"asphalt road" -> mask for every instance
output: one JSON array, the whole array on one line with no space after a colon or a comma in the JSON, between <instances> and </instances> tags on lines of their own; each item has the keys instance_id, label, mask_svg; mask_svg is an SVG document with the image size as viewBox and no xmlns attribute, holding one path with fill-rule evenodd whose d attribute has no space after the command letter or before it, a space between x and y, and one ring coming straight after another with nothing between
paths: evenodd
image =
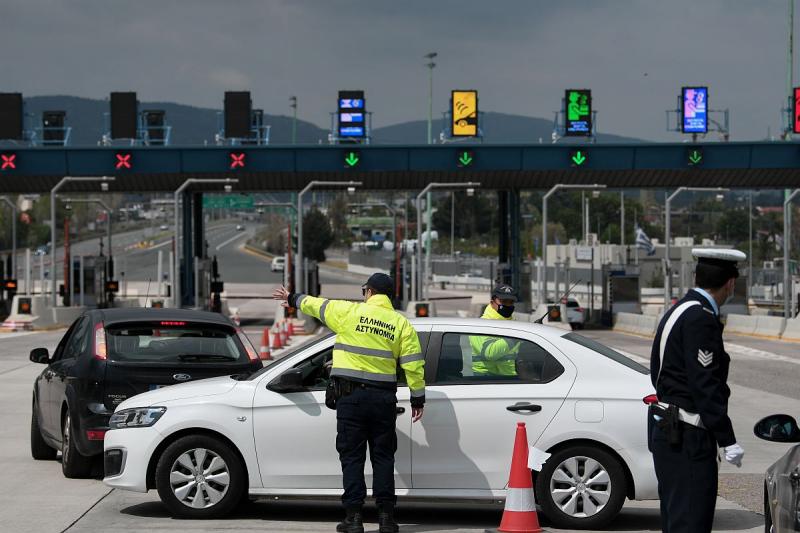
<instances>
[{"instance_id":1,"label":"asphalt road","mask_svg":"<svg viewBox=\"0 0 800 533\"><path fill-rule=\"evenodd\" d=\"M271 500L247 504L225 520L199 522L175 520L168 516L155 493L137 494L107 489L98 479L70 480L63 478L58 462L32 461L28 447L32 381L43 367L27 361L30 348L41 346L53 348L64 331L27 334L0 334L0 449L0 466L7 488L0 511L0 530L26 532L166 531L171 530L214 531L331 531L342 514L336 502ZM741 470L723 464L720 495L714 531L762 531L764 519L754 511L760 508L760 477L765 467L782 454L786 446L761 442L752 437L752 425L759 416L773 412L799 413L797 382L800 359L795 353L798 345L731 336L727 343L733 357L731 414L740 440L746 450L745 465ZM405 532L480 532L498 526L502 510L501 506L488 504L439 505L401 503L397 514ZM628 502L610 529L616 531L659 531L660 520L656 502ZM651 345L647 339L609 332L591 332L586 333L643 361ZM374 507L367 510L368 531L376 531ZM254 328L246 331L257 342L260 329Z\"/></svg>"}]
</instances>

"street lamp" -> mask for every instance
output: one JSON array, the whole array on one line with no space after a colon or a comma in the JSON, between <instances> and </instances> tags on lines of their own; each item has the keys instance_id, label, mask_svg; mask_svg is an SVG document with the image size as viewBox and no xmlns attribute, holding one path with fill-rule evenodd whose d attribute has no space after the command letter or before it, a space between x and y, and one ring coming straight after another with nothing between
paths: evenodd
<instances>
[{"instance_id":1,"label":"street lamp","mask_svg":"<svg viewBox=\"0 0 800 533\"><path fill-rule=\"evenodd\" d=\"M676 191L667 197L665 204L665 255L664 259L665 271L664 312L668 309L671 302L672 292L672 276L670 255L671 223L671 201L684 191L711 192L721 193L730 189L718 187L714 188L710 187L679 187Z\"/></svg>"},{"instance_id":2,"label":"street lamp","mask_svg":"<svg viewBox=\"0 0 800 533\"><path fill-rule=\"evenodd\" d=\"M305 289L305 281L303 259L303 197L307 192L316 187L340 188L345 187L349 195L355 192L355 188L364 184L360 181L317 181L315 180L308 183L306 187L302 189L298 195L297 203L298 229L298 241L297 262L295 270L295 293L303 293Z\"/></svg>"},{"instance_id":3,"label":"street lamp","mask_svg":"<svg viewBox=\"0 0 800 533\"><path fill-rule=\"evenodd\" d=\"M4 196L0 198L0 200L6 203L11 208L12 222L12 261L10 277L16 279L17 271L17 233L16 229L17 209L16 205L11 200Z\"/></svg>"},{"instance_id":4,"label":"street lamp","mask_svg":"<svg viewBox=\"0 0 800 533\"><path fill-rule=\"evenodd\" d=\"M57 307L56 266L56 252L57 248L56 241L56 197L57 193L66 183L73 182L101 182L101 190L108 191L108 182L115 181L115 177L111 176L83 177L64 176L50 192L50 208L51 230L51 272L52 306Z\"/></svg>"},{"instance_id":5,"label":"street lamp","mask_svg":"<svg viewBox=\"0 0 800 533\"><path fill-rule=\"evenodd\" d=\"M792 317L792 311L790 308L790 297L792 289L792 282L790 278L789 263L791 238L790 240L791 227L789 215L789 210L793 199L800 193L800 189L794 189L784 202L783 211L784 230L783 257L783 264L784 284L783 288L784 306L784 317L788 319Z\"/></svg>"},{"instance_id":6,"label":"street lamp","mask_svg":"<svg viewBox=\"0 0 800 533\"><path fill-rule=\"evenodd\" d=\"M600 189L605 189L607 185L601 184L592 184L588 185L574 184L556 184L543 196L542 203L542 262L543 264L539 295L545 300L539 303L547 304L547 239L548 199L560 189L587 190L597 191Z\"/></svg>"},{"instance_id":7,"label":"street lamp","mask_svg":"<svg viewBox=\"0 0 800 533\"><path fill-rule=\"evenodd\" d=\"M296 142L296 133L297 111L297 96L292 96L289 98L290 102L290 106L293 110L292 132L291 137L293 146Z\"/></svg>"},{"instance_id":8,"label":"street lamp","mask_svg":"<svg viewBox=\"0 0 800 533\"><path fill-rule=\"evenodd\" d=\"M427 131L427 144L432 144L432 128L433 106L433 70L436 65L433 60L438 54L434 51L423 56L430 61L426 65L429 69L429 97Z\"/></svg>"},{"instance_id":9,"label":"street lamp","mask_svg":"<svg viewBox=\"0 0 800 533\"><path fill-rule=\"evenodd\" d=\"M233 183L238 183L238 179L234 178L207 179L197 178L189 178L174 192L174 197L173 201L174 207L174 244L175 246L173 271L174 275L172 280L175 298L175 307L181 308L180 265L180 230L179 226L180 220L180 196L189 186L196 183L207 184L215 184L220 183L225 184L226 193L230 191Z\"/></svg>"},{"instance_id":10,"label":"street lamp","mask_svg":"<svg viewBox=\"0 0 800 533\"><path fill-rule=\"evenodd\" d=\"M474 190L482 184L478 182L440 183L434 182L429 184L416 196L417 226L417 246L414 248L421 248L422 236L422 220L421 209L422 197L429 193L434 188ZM422 253L416 254L417 270L412 269L412 286L414 290L414 298L418 300L424 298L423 290L425 285L425 278L423 268ZM428 236L427 240L430 244L430 236L431 230L430 217L428 217ZM415 271L419 271L419 284L417 281Z\"/></svg>"}]
</instances>

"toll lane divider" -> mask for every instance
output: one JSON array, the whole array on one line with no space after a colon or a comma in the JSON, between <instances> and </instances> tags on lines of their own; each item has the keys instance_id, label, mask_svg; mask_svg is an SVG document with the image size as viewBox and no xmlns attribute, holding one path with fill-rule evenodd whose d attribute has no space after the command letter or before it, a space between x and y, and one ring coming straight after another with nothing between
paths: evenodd
<instances>
[{"instance_id":1,"label":"toll lane divider","mask_svg":"<svg viewBox=\"0 0 800 533\"><path fill-rule=\"evenodd\" d=\"M648 337L653 337L657 329L660 317L655 315L647 315L621 312L614 315L614 321L613 330Z\"/></svg>"}]
</instances>

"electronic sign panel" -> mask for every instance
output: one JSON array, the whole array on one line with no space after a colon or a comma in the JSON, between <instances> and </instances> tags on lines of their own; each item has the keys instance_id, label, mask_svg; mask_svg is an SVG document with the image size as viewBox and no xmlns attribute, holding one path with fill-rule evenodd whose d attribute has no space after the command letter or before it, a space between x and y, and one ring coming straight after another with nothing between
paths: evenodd
<instances>
[{"instance_id":1,"label":"electronic sign panel","mask_svg":"<svg viewBox=\"0 0 800 533\"><path fill-rule=\"evenodd\" d=\"M684 133L707 133L708 129L708 87L683 87L681 93L681 131Z\"/></svg>"},{"instance_id":2,"label":"electronic sign panel","mask_svg":"<svg viewBox=\"0 0 800 533\"><path fill-rule=\"evenodd\" d=\"M366 116L364 91L339 91L337 104L338 114L338 136L341 138L362 138L366 137Z\"/></svg>"},{"instance_id":3,"label":"electronic sign panel","mask_svg":"<svg viewBox=\"0 0 800 533\"><path fill-rule=\"evenodd\" d=\"M792 123L793 127L793 133L800 134L800 87L795 87L793 90L793 103L792 107L793 113Z\"/></svg>"},{"instance_id":4,"label":"electronic sign panel","mask_svg":"<svg viewBox=\"0 0 800 533\"><path fill-rule=\"evenodd\" d=\"M478 134L478 93L474 90L454 90L451 94L451 137L476 137Z\"/></svg>"},{"instance_id":5,"label":"electronic sign panel","mask_svg":"<svg viewBox=\"0 0 800 533\"><path fill-rule=\"evenodd\" d=\"M592 107L591 90L587 89L569 89L565 91L565 124L564 126L565 136L592 136Z\"/></svg>"}]
</instances>

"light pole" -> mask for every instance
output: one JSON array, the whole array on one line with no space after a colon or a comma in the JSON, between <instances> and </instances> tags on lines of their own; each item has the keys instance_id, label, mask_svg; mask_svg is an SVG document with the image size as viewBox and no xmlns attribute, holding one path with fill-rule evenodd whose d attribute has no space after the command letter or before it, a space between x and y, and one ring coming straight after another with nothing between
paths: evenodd
<instances>
[{"instance_id":1,"label":"light pole","mask_svg":"<svg viewBox=\"0 0 800 533\"><path fill-rule=\"evenodd\" d=\"M226 190L230 184L238 183L238 179L234 178L214 179L190 178L185 181L174 193L173 206L174 204L174 247L175 245L173 270L174 275L172 280L175 306L180 309L181 305L180 268L180 258L181 254L180 249L180 196L189 186L196 183L209 184L214 184L221 183L226 185Z\"/></svg>"},{"instance_id":2,"label":"light pole","mask_svg":"<svg viewBox=\"0 0 800 533\"><path fill-rule=\"evenodd\" d=\"M666 312L670 305L672 296L672 276L670 254L671 224L671 202L681 193L685 191L708 192L722 192L729 189L717 187L715 188L705 187L680 187L667 197L665 204L665 255L664 259L665 271L665 278L664 311Z\"/></svg>"},{"instance_id":3,"label":"light pole","mask_svg":"<svg viewBox=\"0 0 800 533\"><path fill-rule=\"evenodd\" d=\"M423 56L430 61L426 65L429 70L429 88L428 111L427 134L427 144L432 144L432 129L433 107L433 70L436 65L433 60L438 54L434 51Z\"/></svg>"},{"instance_id":4,"label":"light pole","mask_svg":"<svg viewBox=\"0 0 800 533\"><path fill-rule=\"evenodd\" d=\"M422 237L422 224L421 205L423 196L429 193L433 188L458 189L462 189L473 190L481 185L479 182L440 183L434 182L429 184L416 196L417 232L417 247L421 247ZM423 290L425 282L425 275L423 268L422 254L418 253L416 257L418 274L419 282L415 279L412 279L412 287L415 289L414 298L418 300L424 298ZM427 242L430 243L430 234L431 230L429 225ZM415 272L412 268L412 278Z\"/></svg>"},{"instance_id":5,"label":"light pole","mask_svg":"<svg viewBox=\"0 0 800 533\"><path fill-rule=\"evenodd\" d=\"M784 282L783 287L784 309L784 317L788 319L793 314L790 308L790 299L792 288L792 284L790 276L789 263L790 258L791 228L789 213L792 200L800 193L800 189L796 189L789 194L784 202L783 211L784 226L783 261L783 266Z\"/></svg>"},{"instance_id":6,"label":"light pole","mask_svg":"<svg viewBox=\"0 0 800 533\"><path fill-rule=\"evenodd\" d=\"M296 134L297 112L297 96L291 96L289 100L290 100L290 106L293 110L292 133L292 145L296 144Z\"/></svg>"},{"instance_id":7,"label":"light pole","mask_svg":"<svg viewBox=\"0 0 800 533\"><path fill-rule=\"evenodd\" d=\"M105 202L100 199L92 198L87 199L67 198L63 198L62 201L66 203L74 203L97 204L101 206L107 215L107 234L108 256L113 257L112 248L112 222L111 218L113 213L110 207ZM109 273L111 276L113 273Z\"/></svg>"},{"instance_id":8,"label":"light pole","mask_svg":"<svg viewBox=\"0 0 800 533\"><path fill-rule=\"evenodd\" d=\"M601 184L592 184L588 185L576 184L556 184L543 196L542 201L542 262L543 264L539 295L544 301L539 303L547 304L547 239L548 199L554 194L561 189L586 190L594 190L605 189L607 185ZM587 220L587 234L589 229Z\"/></svg>"},{"instance_id":9,"label":"light pole","mask_svg":"<svg viewBox=\"0 0 800 533\"><path fill-rule=\"evenodd\" d=\"M17 209L16 205L7 197L3 196L0 200L6 203L11 208L12 228L12 261L10 278L16 279L17 273L17 233L16 229Z\"/></svg>"},{"instance_id":10,"label":"light pole","mask_svg":"<svg viewBox=\"0 0 800 533\"><path fill-rule=\"evenodd\" d=\"M51 271L52 307L57 306L56 267L56 253L57 249L56 232L56 197L57 193L66 183L73 182L101 182L101 190L106 191L108 187L108 182L116 180L114 176L80 177L65 176L60 180L50 192L50 207L51 229Z\"/></svg>"},{"instance_id":11,"label":"light pole","mask_svg":"<svg viewBox=\"0 0 800 533\"><path fill-rule=\"evenodd\" d=\"M298 241L297 262L295 270L295 293L303 293L305 289L305 277L303 273L304 268L303 261L303 197L307 192L316 187L326 187L330 188L341 187L346 187L349 193L355 192L355 187L361 186L363 182L357 181L319 181L315 180L310 182L302 189L298 195L297 203L298 229Z\"/></svg>"}]
</instances>

